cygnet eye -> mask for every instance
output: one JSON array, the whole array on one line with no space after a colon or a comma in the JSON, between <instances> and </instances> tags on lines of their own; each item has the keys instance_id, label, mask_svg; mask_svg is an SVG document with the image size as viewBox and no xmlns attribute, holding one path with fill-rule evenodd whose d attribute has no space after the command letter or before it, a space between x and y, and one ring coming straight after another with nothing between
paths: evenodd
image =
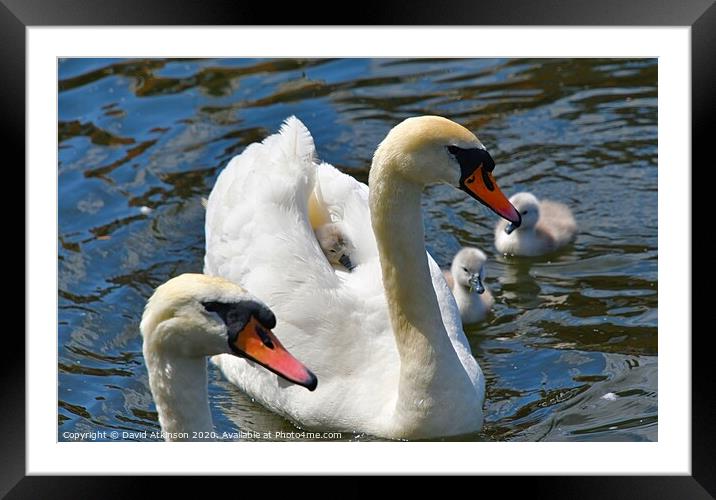
<instances>
[{"instance_id":1,"label":"cygnet eye","mask_svg":"<svg viewBox=\"0 0 716 500\"><path fill-rule=\"evenodd\" d=\"M464 270L462 271L469 272L468 268L464 267L462 269Z\"/></svg>"},{"instance_id":2,"label":"cygnet eye","mask_svg":"<svg viewBox=\"0 0 716 500\"><path fill-rule=\"evenodd\" d=\"M522 215L526 215L528 212L528 210L523 210L525 211L521 212Z\"/></svg>"}]
</instances>

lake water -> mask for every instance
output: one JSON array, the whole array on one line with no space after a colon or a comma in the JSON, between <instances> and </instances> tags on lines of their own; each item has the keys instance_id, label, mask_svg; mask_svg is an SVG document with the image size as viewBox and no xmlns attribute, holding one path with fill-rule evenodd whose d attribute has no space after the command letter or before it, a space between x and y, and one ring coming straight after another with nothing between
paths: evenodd
<instances>
[{"instance_id":1,"label":"lake water","mask_svg":"<svg viewBox=\"0 0 716 500\"><path fill-rule=\"evenodd\" d=\"M462 440L561 441L657 441L657 61L653 59L530 59L164 60L65 59L59 61L59 251L58 440L66 440L69 432L159 430L157 417L148 386L138 326L144 304L154 288L176 274L202 271L204 247L202 195L207 197L221 168L247 145L276 131L285 117L295 114L311 129L320 158L366 182L372 153L389 129L407 116L442 114L474 130L496 160L495 177L507 195L523 190L570 205L580 226L576 244L548 260L499 257L492 244L496 217L459 191L446 186L427 188L423 200L428 249L440 265L448 266L461 245L479 246L489 255L487 284L497 300L489 320L465 331L487 379L484 431ZM209 369L211 408L218 432L297 430L291 423L269 412L229 384L213 366ZM343 440L371 440L372 436L343 434ZM152 439L134 433L129 439Z\"/></svg>"}]
</instances>

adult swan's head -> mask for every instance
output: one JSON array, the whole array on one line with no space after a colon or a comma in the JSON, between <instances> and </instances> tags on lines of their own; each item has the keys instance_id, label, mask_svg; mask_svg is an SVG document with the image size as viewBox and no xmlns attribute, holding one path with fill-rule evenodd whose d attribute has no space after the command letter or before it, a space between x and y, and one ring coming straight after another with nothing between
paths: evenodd
<instances>
[{"instance_id":1,"label":"adult swan's head","mask_svg":"<svg viewBox=\"0 0 716 500\"><path fill-rule=\"evenodd\" d=\"M380 176L382 168L390 168L392 175L402 177L402 182L411 182L421 186L438 183L445 183L458 187L517 227L521 224L520 214L512 205L496 184L492 174L495 164L490 154L474 134L459 124L440 116L423 116L406 119L393 128L379 146L375 153L371 177Z\"/></svg>"},{"instance_id":2,"label":"adult swan's head","mask_svg":"<svg viewBox=\"0 0 716 500\"><path fill-rule=\"evenodd\" d=\"M268 307L238 286L224 279L197 274L185 274L172 279L158 287L147 303L140 326L144 341L143 352L148 371L150 388L156 404L160 423L166 440L212 440L214 436L207 391L206 357L225 353L249 359L289 381L314 391L318 382L315 375L289 353L270 330L276 325L276 318Z\"/></svg>"}]
</instances>

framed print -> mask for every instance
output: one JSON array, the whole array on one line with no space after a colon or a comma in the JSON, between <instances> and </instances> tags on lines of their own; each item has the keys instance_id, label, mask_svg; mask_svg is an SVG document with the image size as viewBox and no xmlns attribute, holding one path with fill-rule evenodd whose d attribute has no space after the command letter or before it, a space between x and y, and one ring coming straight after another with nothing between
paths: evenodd
<instances>
[{"instance_id":1,"label":"framed print","mask_svg":"<svg viewBox=\"0 0 716 500\"><path fill-rule=\"evenodd\" d=\"M290 10L281 11L270 26L249 26L260 18L238 11L234 26L227 26L223 7L176 9L164 2L134 10L133 3L7 2L0 8L7 87L3 96L6 149L26 162L26 337L24 366L5 364L9 382L2 423L7 445L2 491L17 499L45 490L57 496L128 488L123 478L67 478L71 475L254 474L542 475L538 488L571 498L710 496L715 493L707 348L691 329L691 233L692 223L691 165L703 152L713 101L715 8L710 2L690 2L674 8L644 2L622 5L508 3L485 11L456 1L457 15L416 5L408 20L383 7L373 20L358 11L350 26L277 26Z\"/></svg>"}]
</instances>

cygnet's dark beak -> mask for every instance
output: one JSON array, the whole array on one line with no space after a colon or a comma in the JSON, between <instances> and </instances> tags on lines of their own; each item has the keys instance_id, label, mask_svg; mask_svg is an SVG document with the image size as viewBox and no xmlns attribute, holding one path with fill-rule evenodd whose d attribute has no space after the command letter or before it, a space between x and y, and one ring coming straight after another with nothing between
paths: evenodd
<instances>
[{"instance_id":1,"label":"cygnet's dark beak","mask_svg":"<svg viewBox=\"0 0 716 500\"><path fill-rule=\"evenodd\" d=\"M339 263L343 265L345 267L350 271L352 271L355 267L351 261L350 257L347 254L343 254L339 259Z\"/></svg>"},{"instance_id":2,"label":"cygnet's dark beak","mask_svg":"<svg viewBox=\"0 0 716 500\"><path fill-rule=\"evenodd\" d=\"M479 294L484 293L485 289L482 283L481 278L479 274L472 274L469 280L470 286L470 292L475 291Z\"/></svg>"},{"instance_id":3,"label":"cygnet's dark beak","mask_svg":"<svg viewBox=\"0 0 716 500\"><path fill-rule=\"evenodd\" d=\"M514 224L515 223L509 222L505 228L505 230L506 234L510 234L519 227Z\"/></svg>"}]
</instances>

